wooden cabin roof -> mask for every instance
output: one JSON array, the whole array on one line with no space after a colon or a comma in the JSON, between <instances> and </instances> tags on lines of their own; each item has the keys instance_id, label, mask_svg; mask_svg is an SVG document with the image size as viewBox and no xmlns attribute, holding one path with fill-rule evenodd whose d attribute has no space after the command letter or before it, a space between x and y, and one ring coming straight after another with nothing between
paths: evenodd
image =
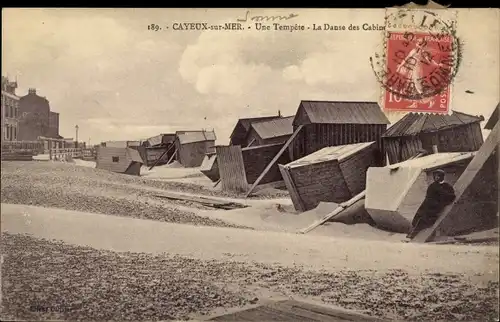
<instances>
[{"instance_id":1,"label":"wooden cabin roof","mask_svg":"<svg viewBox=\"0 0 500 322\"><path fill-rule=\"evenodd\" d=\"M409 113L389 128L383 135L383 137L395 137L412 136L424 133L433 132L464 125L480 122L484 120L484 116L475 116L453 110L451 115L435 114L427 114Z\"/></svg>"},{"instance_id":2,"label":"wooden cabin roof","mask_svg":"<svg viewBox=\"0 0 500 322\"><path fill-rule=\"evenodd\" d=\"M413 159L408 160L398 163L386 166L391 169L396 169L400 167L417 168L426 171L438 168L438 167L473 158L476 152L454 152L450 153L437 153Z\"/></svg>"},{"instance_id":3,"label":"wooden cabin roof","mask_svg":"<svg viewBox=\"0 0 500 322\"><path fill-rule=\"evenodd\" d=\"M301 101L297 113L293 122L294 125L299 125L316 123L325 124L388 124L390 123L378 104L375 102L353 102L321 101Z\"/></svg>"},{"instance_id":4,"label":"wooden cabin roof","mask_svg":"<svg viewBox=\"0 0 500 322\"><path fill-rule=\"evenodd\" d=\"M152 146L163 144L167 144L172 143L175 139L175 134L173 133L169 134L160 134L156 136L148 138L147 140L151 147Z\"/></svg>"},{"instance_id":5,"label":"wooden cabin roof","mask_svg":"<svg viewBox=\"0 0 500 322\"><path fill-rule=\"evenodd\" d=\"M499 119L499 115L500 103L499 103L488 120L484 128L490 130L492 130L498 121Z\"/></svg>"},{"instance_id":6,"label":"wooden cabin roof","mask_svg":"<svg viewBox=\"0 0 500 322\"><path fill-rule=\"evenodd\" d=\"M233 138L239 130L243 130L245 133L240 134L245 137L251 127L252 123L271 120L274 119L281 118L281 116L277 115L275 116L267 116L261 117L245 118L239 119L234 128L229 138Z\"/></svg>"},{"instance_id":7,"label":"wooden cabin roof","mask_svg":"<svg viewBox=\"0 0 500 322\"><path fill-rule=\"evenodd\" d=\"M262 121L251 124L251 126L259 136L263 139L267 139L284 136L291 135L293 134L293 120L295 116L291 116L287 117L277 118L265 121Z\"/></svg>"},{"instance_id":8,"label":"wooden cabin roof","mask_svg":"<svg viewBox=\"0 0 500 322\"><path fill-rule=\"evenodd\" d=\"M291 162L286 165L286 167L292 168L300 166L333 160L338 160L340 161L358 152L375 143L376 142L365 142L361 143L351 144L330 147L326 147L320 150L306 156L302 158Z\"/></svg>"},{"instance_id":9,"label":"wooden cabin roof","mask_svg":"<svg viewBox=\"0 0 500 322\"><path fill-rule=\"evenodd\" d=\"M214 141L216 140L216 136L214 131L178 131L177 133L176 131L176 136L181 144L185 144L192 143L207 141Z\"/></svg>"}]
</instances>

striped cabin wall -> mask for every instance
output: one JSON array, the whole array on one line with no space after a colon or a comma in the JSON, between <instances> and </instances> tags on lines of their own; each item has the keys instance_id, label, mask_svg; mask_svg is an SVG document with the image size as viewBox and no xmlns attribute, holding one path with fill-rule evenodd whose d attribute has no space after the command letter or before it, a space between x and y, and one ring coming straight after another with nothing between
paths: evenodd
<instances>
[{"instance_id":1,"label":"striped cabin wall","mask_svg":"<svg viewBox=\"0 0 500 322\"><path fill-rule=\"evenodd\" d=\"M381 136L387 129L387 124L306 124L292 144L292 158L295 160L320 150L329 146L336 146L349 144L375 141L379 154L377 158L377 164L382 165L385 163Z\"/></svg>"},{"instance_id":2,"label":"striped cabin wall","mask_svg":"<svg viewBox=\"0 0 500 322\"><path fill-rule=\"evenodd\" d=\"M470 152L479 150L484 141L480 125L479 123L466 124L468 125L459 126L431 133L421 133L415 136L393 137L383 137L384 149L388 156L389 163L393 164L405 161L416 155L420 152L424 150L428 153L433 153L432 145L436 145L439 152Z\"/></svg>"}]
</instances>

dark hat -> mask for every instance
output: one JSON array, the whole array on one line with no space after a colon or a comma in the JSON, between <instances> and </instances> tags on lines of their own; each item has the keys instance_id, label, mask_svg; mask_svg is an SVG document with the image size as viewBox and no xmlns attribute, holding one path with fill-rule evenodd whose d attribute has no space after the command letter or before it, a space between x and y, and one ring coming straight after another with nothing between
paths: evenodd
<instances>
[{"instance_id":1,"label":"dark hat","mask_svg":"<svg viewBox=\"0 0 500 322\"><path fill-rule=\"evenodd\" d=\"M442 170L442 169L438 169L434 171L433 174L439 174L444 176L445 175L445 171Z\"/></svg>"}]
</instances>

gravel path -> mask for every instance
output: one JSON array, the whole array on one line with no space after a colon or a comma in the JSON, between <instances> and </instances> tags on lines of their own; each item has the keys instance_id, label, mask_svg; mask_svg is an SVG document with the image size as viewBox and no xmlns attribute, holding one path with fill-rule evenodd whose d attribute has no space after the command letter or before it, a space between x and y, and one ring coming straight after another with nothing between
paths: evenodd
<instances>
[{"instance_id":1,"label":"gravel path","mask_svg":"<svg viewBox=\"0 0 500 322\"><path fill-rule=\"evenodd\" d=\"M111 177L104 176L102 171L61 163L39 162L27 162L22 166L15 162L2 162L1 181L1 203L33 205L96 213L123 216L186 224L212 226L240 228L249 228L244 226L228 223L222 220L199 216L192 212L181 210L175 206L207 209L194 203L178 201L164 200L160 202L150 199L152 192L138 188L137 183L133 185L119 184L120 180L129 181L128 176L111 173Z\"/></svg>"},{"instance_id":2,"label":"gravel path","mask_svg":"<svg viewBox=\"0 0 500 322\"><path fill-rule=\"evenodd\" d=\"M2 234L2 281L3 285L2 320L17 318L32 320L46 319L131 320L187 319L194 313L208 313L215 308L240 306L258 300L263 290L270 290L288 296L310 298L363 311L369 314L386 318L413 321L491 321L498 316L498 281L478 284L459 274L432 274L410 275L400 270L392 270L383 273L366 270L342 270L331 272L306 271L296 268L227 261L205 261L163 254L155 255L101 251L85 247L76 247L20 235Z\"/></svg>"}]
</instances>

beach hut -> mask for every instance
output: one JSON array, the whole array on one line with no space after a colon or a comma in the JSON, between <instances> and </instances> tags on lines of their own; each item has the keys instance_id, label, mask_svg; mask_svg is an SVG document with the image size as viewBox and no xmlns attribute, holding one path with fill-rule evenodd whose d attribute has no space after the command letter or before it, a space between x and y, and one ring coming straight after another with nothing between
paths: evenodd
<instances>
[{"instance_id":1,"label":"beach hut","mask_svg":"<svg viewBox=\"0 0 500 322\"><path fill-rule=\"evenodd\" d=\"M383 135L383 140L384 148L390 164L398 163L409 159L424 150L429 153L444 152L466 152L477 151L484 142L480 125L480 122L485 119L481 116L475 116L455 111L450 115L408 113L400 120L388 129Z\"/></svg>"},{"instance_id":2,"label":"beach hut","mask_svg":"<svg viewBox=\"0 0 500 322\"><path fill-rule=\"evenodd\" d=\"M411 223L426 194L427 188L433 181L432 173L436 169L443 169L446 174L446 181L452 185L456 182L474 156L474 152L464 153L436 153L384 167L372 167L367 170L365 208L379 227L395 232L408 233L411 227Z\"/></svg>"},{"instance_id":3,"label":"beach hut","mask_svg":"<svg viewBox=\"0 0 500 322\"><path fill-rule=\"evenodd\" d=\"M108 170L113 172L122 173L139 176L141 167L143 163L138 151L134 149L125 147L110 147L98 146L97 149L96 168L101 169Z\"/></svg>"},{"instance_id":4,"label":"beach hut","mask_svg":"<svg viewBox=\"0 0 500 322\"><path fill-rule=\"evenodd\" d=\"M176 160L185 167L200 167L207 152L214 152L214 148L216 136L214 131L180 131L176 132L175 147Z\"/></svg>"},{"instance_id":5,"label":"beach hut","mask_svg":"<svg viewBox=\"0 0 500 322\"><path fill-rule=\"evenodd\" d=\"M377 149L376 142L366 142L354 144L326 147L307 156L284 165L278 165L296 210L303 212L315 208L321 202L330 202L341 203L346 201L365 190L365 182L366 172L369 167L377 164Z\"/></svg>"},{"instance_id":6,"label":"beach hut","mask_svg":"<svg viewBox=\"0 0 500 322\"><path fill-rule=\"evenodd\" d=\"M383 133L386 131L389 121L376 102L346 102L324 101L301 101L294 119L293 124L294 131L301 125L302 129L293 142L293 158L297 159L315 152L325 147L375 141L380 151L382 147L380 140Z\"/></svg>"},{"instance_id":7,"label":"beach hut","mask_svg":"<svg viewBox=\"0 0 500 322\"><path fill-rule=\"evenodd\" d=\"M242 147L246 147L248 143L247 139L252 123L260 122L275 119L281 118L280 114L273 116L256 117L250 118L243 118L238 120L230 136L230 145L239 145Z\"/></svg>"},{"instance_id":8,"label":"beach hut","mask_svg":"<svg viewBox=\"0 0 500 322\"><path fill-rule=\"evenodd\" d=\"M262 145L274 144L279 143L285 143L288 139L293 133L293 122L294 116L290 116L288 117L276 118L271 120L255 122L251 124L249 132L246 139L247 147L251 146Z\"/></svg>"}]
</instances>

